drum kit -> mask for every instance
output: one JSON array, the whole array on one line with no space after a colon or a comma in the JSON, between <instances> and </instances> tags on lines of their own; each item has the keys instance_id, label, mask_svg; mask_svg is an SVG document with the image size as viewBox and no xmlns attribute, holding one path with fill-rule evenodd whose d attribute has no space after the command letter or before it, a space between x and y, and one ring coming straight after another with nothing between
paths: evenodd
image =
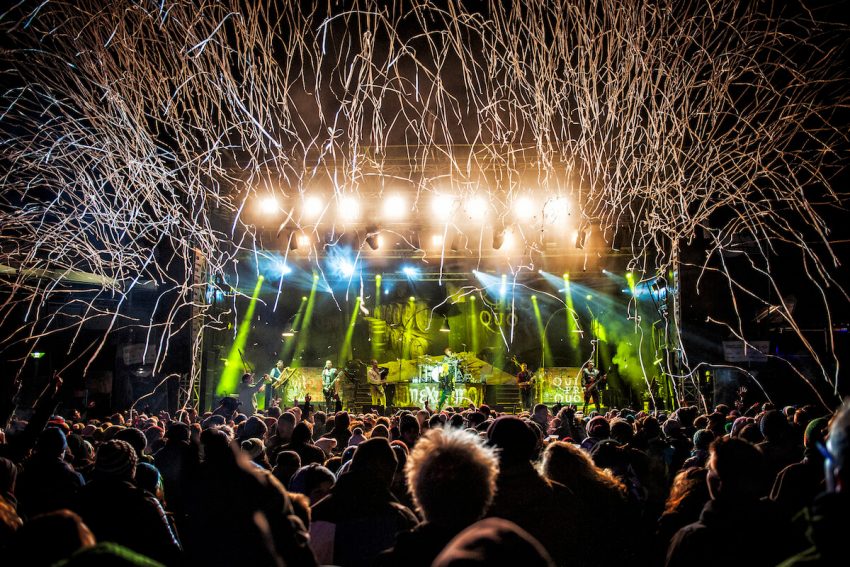
<instances>
[{"instance_id":1,"label":"drum kit","mask_svg":"<svg viewBox=\"0 0 850 567\"><path fill-rule=\"evenodd\" d=\"M432 357L429 355L424 355L417 358L417 372L412 378L412 383L440 383L442 378L452 375L454 383L470 383L472 379L464 360L459 357L452 358L451 360L444 362L440 356Z\"/></svg>"}]
</instances>

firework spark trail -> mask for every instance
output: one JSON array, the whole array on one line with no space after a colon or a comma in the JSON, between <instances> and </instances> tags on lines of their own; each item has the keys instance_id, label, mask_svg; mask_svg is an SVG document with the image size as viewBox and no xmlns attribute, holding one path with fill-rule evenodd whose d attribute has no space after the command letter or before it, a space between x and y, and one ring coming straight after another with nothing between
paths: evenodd
<instances>
[{"instance_id":1,"label":"firework spark trail","mask_svg":"<svg viewBox=\"0 0 850 567\"><path fill-rule=\"evenodd\" d=\"M739 237L754 237L763 247L751 259L753 270L767 275L778 294L783 284L770 278L770 238L797 247L816 290L843 288L834 280L838 260L829 243L829 230L807 193L817 187L839 207L845 198L828 183L846 156L838 151L846 141L834 116L847 103L846 78L835 62L846 47L846 30L762 12L763 7L730 1L668 3L660 7L600 0L471 4L454 0L437 7L431 2L356 0L342 8L291 2L78 2L22 2L0 16L8 47L0 55L5 85L0 112L3 157L0 207L0 264L14 267L0 311L2 318L29 305L28 327L2 344L31 341L59 329L39 306L68 292L60 279L48 284L30 276L34 270L94 274L118 305L133 286L150 282L164 290L162 334L172 336L181 308L192 305L192 288L170 268L190 274L196 254L204 259L210 276L225 275L239 255L256 247L257 234L242 205L269 189L297 201L316 183L332 184L336 198L368 195L375 180L405 183L415 194L414 210L446 186L460 199L484 190L501 226L511 226L511 208L531 178L542 194L563 194L576 203L582 224L597 226L609 238L627 226L634 256L628 264L648 277L675 269L676 248L709 234L704 270L721 261L723 252ZM543 250L538 231L514 230L524 252L507 267L514 277L533 269ZM91 305L75 324L97 319L117 321L115 312ZM319 236L318 222L294 217L292 229ZM230 233L215 230L212 210L234 219ZM834 385L838 370L819 359L823 379ZM734 277L727 271L731 289L758 296ZM409 166L401 172L391 157L401 148ZM443 249L451 231L464 231L455 222L446 222ZM166 249L170 261L150 261L155 252ZM126 325L150 329L154 323L127 321ZM321 250L313 249L310 259L318 264ZM781 313L797 329L790 312Z\"/></svg>"}]
</instances>

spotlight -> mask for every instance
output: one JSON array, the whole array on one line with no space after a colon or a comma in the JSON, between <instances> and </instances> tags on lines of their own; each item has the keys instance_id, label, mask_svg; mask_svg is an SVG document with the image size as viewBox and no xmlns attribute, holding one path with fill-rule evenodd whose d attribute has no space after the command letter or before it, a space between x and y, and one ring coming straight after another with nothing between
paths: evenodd
<instances>
[{"instance_id":1,"label":"spotlight","mask_svg":"<svg viewBox=\"0 0 850 567\"><path fill-rule=\"evenodd\" d=\"M591 301L593 298L593 296L589 294L585 296L587 301Z\"/></svg>"},{"instance_id":2,"label":"spotlight","mask_svg":"<svg viewBox=\"0 0 850 567\"><path fill-rule=\"evenodd\" d=\"M302 215L309 219L315 218L323 211L323 202L318 196L310 196L305 199L302 209Z\"/></svg>"},{"instance_id":3,"label":"spotlight","mask_svg":"<svg viewBox=\"0 0 850 567\"><path fill-rule=\"evenodd\" d=\"M433 247L441 247L443 243L443 236L440 234L434 234L431 239Z\"/></svg>"},{"instance_id":4,"label":"spotlight","mask_svg":"<svg viewBox=\"0 0 850 567\"><path fill-rule=\"evenodd\" d=\"M450 329L448 321L447 316L443 315L443 322L441 327L438 331L445 333L449 333Z\"/></svg>"},{"instance_id":5,"label":"spotlight","mask_svg":"<svg viewBox=\"0 0 850 567\"><path fill-rule=\"evenodd\" d=\"M277 199L273 196L266 196L260 200L259 206L261 211L265 214L272 215L278 212L279 210Z\"/></svg>"},{"instance_id":6,"label":"spotlight","mask_svg":"<svg viewBox=\"0 0 850 567\"><path fill-rule=\"evenodd\" d=\"M435 214L443 218L450 212L454 204L454 197L446 194L436 194L432 202L432 209Z\"/></svg>"},{"instance_id":7,"label":"spotlight","mask_svg":"<svg viewBox=\"0 0 850 567\"><path fill-rule=\"evenodd\" d=\"M553 223L556 221L565 222L570 211L570 205L569 200L565 197L556 197L548 200L544 207L544 216L549 223Z\"/></svg>"},{"instance_id":8,"label":"spotlight","mask_svg":"<svg viewBox=\"0 0 850 567\"><path fill-rule=\"evenodd\" d=\"M384 200L383 209L384 217L388 219L399 219L404 218L407 214L406 200L400 195L392 195Z\"/></svg>"},{"instance_id":9,"label":"spotlight","mask_svg":"<svg viewBox=\"0 0 850 567\"><path fill-rule=\"evenodd\" d=\"M514 204L514 210L517 218L521 220L530 220L534 215L534 206L531 200L526 197L519 197Z\"/></svg>"},{"instance_id":10,"label":"spotlight","mask_svg":"<svg viewBox=\"0 0 850 567\"><path fill-rule=\"evenodd\" d=\"M342 197L339 201L339 215L345 220L352 221L358 219L360 215L360 207L357 199L349 196L350 197Z\"/></svg>"},{"instance_id":11,"label":"spotlight","mask_svg":"<svg viewBox=\"0 0 850 567\"><path fill-rule=\"evenodd\" d=\"M480 196L474 196L467 200L465 208L466 212L470 219L477 221L481 221L485 218L487 211L487 200Z\"/></svg>"},{"instance_id":12,"label":"spotlight","mask_svg":"<svg viewBox=\"0 0 850 567\"><path fill-rule=\"evenodd\" d=\"M563 275L563 279L565 280L569 280L569 276L570 277L568 272L565 272Z\"/></svg>"},{"instance_id":13,"label":"spotlight","mask_svg":"<svg viewBox=\"0 0 850 567\"><path fill-rule=\"evenodd\" d=\"M409 299L409 300L411 303L415 303L416 299L414 296L411 296Z\"/></svg>"},{"instance_id":14,"label":"spotlight","mask_svg":"<svg viewBox=\"0 0 850 567\"><path fill-rule=\"evenodd\" d=\"M339 269L343 276L348 277L352 276L355 270L355 268L353 264L346 260L342 260L339 265Z\"/></svg>"},{"instance_id":15,"label":"spotlight","mask_svg":"<svg viewBox=\"0 0 850 567\"><path fill-rule=\"evenodd\" d=\"M405 276L409 278L413 278L417 276L418 276L418 270L415 268L410 266L406 266L402 268L402 271Z\"/></svg>"},{"instance_id":16,"label":"spotlight","mask_svg":"<svg viewBox=\"0 0 850 567\"><path fill-rule=\"evenodd\" d=\"M536 295L532 295L531 298L532 301L535 302L537 301L537 297Z\"/></svg>"},{"instance_id":17,"label":"spotlight","mask_svg":"<svg viewBox=\"0 0 850 567\"><path fill-rule=\"evenodd\" d=\"M291 273L292 273L292 268L282 262L278 262L276 268L277 266L277 271L281 273L283 275L287 275Z\"/></svg>"},{"instance_id":18,"label":"spotlight","mask_svg":"<svg viewBox=\"0 0 850 567\"><path fill-rule=\"evenodd\" d=\"M296 248L300 247L303 248L309 247L311 243L310 237L304 234L299 234L295 240Z\"/></svg>"}]
</instances>

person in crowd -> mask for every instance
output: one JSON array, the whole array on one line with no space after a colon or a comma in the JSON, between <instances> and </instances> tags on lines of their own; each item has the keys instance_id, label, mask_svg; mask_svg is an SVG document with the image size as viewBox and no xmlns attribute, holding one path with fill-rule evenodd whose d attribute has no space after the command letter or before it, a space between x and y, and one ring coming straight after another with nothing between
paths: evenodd
<instances>
[{"instance_id":1,"label":"person in crowd","mask_svg":"<svg viewBox=\"0 0 850 567\"><path fill-rule=\"evenodd\" d=\"M275 463L277 454L283 450L282 447L291 441L292 434L297 423L295 415L288 411L281 414L275 424L274 432L268 439L266 444L268 457L271 463Z\"/></svg>"},{"instance_id":2,"label":"person in crowd","mask_svg":"<svg viewBox=\"0 0 850 567\"><path fill-rule=\"evenodd\" d=\"M542 477L533 465L539 454L539 438L524 421L514 416L502 416L493 421L487 432L489 443L499 449L499 468L496 495L487 515L507 519L527 531L543 544L558 564L569 560L572 564L581 565L596 561L591 559L592 552L583 546L577 546L580 540L577 535L581 530L581 513L574 495L562 484Z\"/></svg>"},{"instance_id":3,"label":"person in crowd","mask_svg":"<svg viewBox=\"0 0 850 567\"><path fill-rule=\"evenodd\" d=\"M325 454L323 450L311 442L312 437L312 433L307 422L302 421L295 426L291 434L290 442L280 447L280 451L291 451L297 453L300 457L302 466L313 463L318 464L322 464L325 459Z\"/></svg>"},{"instance_id":4,"label":"person in crowd","mask_svg":"<svg viewBox=\"0 0 850 567\"><path fill-rule=\"evenodd\" d=\"M709 448L711 444L715 439L714 434L708 430L703 429L695 432L693 436L693 448L690 457L686 459L683 464L683 468L702 468L706 466L709 454Z\"/></svg>"},{"instance_id":5,"label":"person in crowd","mask_svg":"<svg viewBox=\"0 0 850 567\"><path fill-rule=\"evenodd\" d=\"M185 536L189 553L189 563L200 565L229 565L267 562L270 553L291 565L315 565L315 559L308 546L304 526L294 513L285 490L272 474L250 466L227 431L213 428L205 430L201 435L203 459L186 496L187 506L187 527ZM269 540L272 545L271 549L265 544ZM229 545L235 541L242 545Z\"/></svg>"},{"instance_id":6,"label":"person in crowd","mask_svg":"<svg viewBox=\"0 0 850 567\"><path fill-rule=\"evenodd\" d=\"M409 413L404 413L399 419L399 430L400 440L411 450L413 449L421 433L421 427L417 418Z\"/></svg>"},{"instance_id":7,"label":"person in crowd","mask_svg":"<svg viewBox=\"0 0 850 567\"><path fill-rule=\"evenodd\" d=\"M320 564L332 564L344 567L366 565L371 565L380 552L396 544L396 533L413 528L418 522L416 516L392 496L390 489L397 464L397 459L387 440L382 438L375 438L362 442L354 451L349 471L340 475L330 494L312 507L312 521L310 529L311 545Z\"/></svg>"},{"instance_id":8,"label":"person in crowd","mask_svg":"<svg viewBox=\"0 0 850 567\"><path fill-rule=\"evenodd\" d=\"M77 493L85 483L81 475L65 462L64 457L67 447L66 434L58 427L47 427L38 436L33 455L25 461L16 482L15 495L18 501L18 514L25 519L29 517L70 507Z\"/></svg>"},{"instance_id":9,"label":"person in crowd","mask_svg":"<svg viewBox=\"0 0 850 567\"><path fill-rule=\"evenodd\" d=\"M808 422L803 436L804 450L804 458L800 462L791 464L784 468L776 477L770 496L777 503L791 516L803 509L812 502L817 495L825 489L825 480L824 457L818 449L825 441L829 426L828 418L817 418Z\"/></svg>"},{"instance_id":10,"label":"person in crowd","mask_svg":"<svg viewBox=\"0 0 850 567\"><path fill-rule=\"evenodd\" d=\"M482 517L491 503L495 492L495 483L498 470L498 460L493 449L484 445L480 436L458 429L431 429L419 440L408 458L405 471L416 508L424 519L423 523L406 532L399 534L395 547L380 557L379 565L428 566L456 534ZM456 479L465 479L462 484Z\"/></svg>"},{"instance_id":11,"label":"person in crowd","mask_svg":"<svg viewBox=\"0 0 850 567\"><path fill-rule=\"evenodd\" d=\"M764 457L756 447L742 440L723 437L712 442L708 465L707 482L711 499L705 505L698 521L682 528L675 534L668 549L666 563L667 567L689 567L721 564L732 558L740 565L773 565L788 555L787 545L793 541L790 528L784 515L774 503L765 498L766 486L764 479L767 469Z\"/></svg>"},{"instance_id":12,"label":"person in crowd","mask_svg":"<svg viewBox=\"0 0 850 567\"><path fill-rule=\"evenodd\" d=\"M529 533L510 521L498 518L487 518L476 523L469 527L452 540L434 561L432 567L463 567L499 565L521 565L525 567L554 567L555 563L541 543Z\"/></svg>"},{"instance_id":13,"label":"person in crowd","mask_svg":"<svg viewBox=\"0 0 850 567\"><path fill-rule=\"evenodd\" d=\"M315 463L300 467L292 476L288 487L291 493L299 493L308 497L310 506L315 504L330 493L336 481L334 474L327 468Z\"/></svg>"},{"instance_id":14,"label":"person in crowd","mask_svg":"<svg viewBox=\"0 0 850 567\"><path fill-rule=\"evenodd\" d=\"M846 399L833 418L829 428L828 441L817 445L823 455L826 485L826 490L816 497L804 515L807 525L806 535L811 546L783 562L780 567L816 566L841 565L847 562L846 544L847 540L847 512L850 508L850 399Z\"/></svg>"},{"instance_id":15,"label":"person in crowd","mask_svg":"<svg viewBox=\"0 0 850 567\"><path fill-rule=\"evenodd\" d=\"M705 468L690 467L682 470L675 476L664 510L658 521L655 536L655 556L659 560L655 563L662 564L671 540L678 530L699 520L701 512L710 498L707 482L707 472Z\"/></svg>"},{"instance_id":16,"label":"person in crowd","mask_svg":"<svg viewBox=\"0 0 850 567\"><path fill-rule=\"evenodd\" d=\"M30 520L17 531L8 556L11 564L26 565L34 567L49 567L68 557L79 550L94 546L97 541L93 533L76 513L63 509L36 516Z\"/></svg>"},{"instance_id":17,"label":"person in crowd","mask_svg":"<svg viewBox=\"0 0 850 567\"><path fill-rule=\"evenodd\" d=\"M338 454L345 450L348 446L348 442L351 436L351 431L349 430L350 418L348 412L343 411L336 414L334 421L333 428L322 437L330 438L336 440L337 444L334 450L335 454Z\"/></svg>"},{"instance_id":18,"label":"person in crowd","mask_svg":"<svg viewBox=\"0 0 850 567\"><path fill-rule=\"evenodd\" d=\"M759 425L764 441L758 444L760 451L764 454L768 477L772 480L782 469L791 464L798 462L803 456L803 451L800 445L800 440L792 438L793 430L782 412L777 410L773 410L763 413Z\"/></svg>"},{"instance_id":19,"label":"person in crowd","mask_svg":"<svg viewBox=\"0 0 850 567\"><path fill-rule=\"evenodd\" d=\"M181 547L160 503L154 496L135 486L134 481L138 459L135 449L126 441L113 439L104 443L98 448L92 480L79 491L74 508L99 541L112 541L165 564L176 564L180 556Z\"/></svg>"}]
</instances>

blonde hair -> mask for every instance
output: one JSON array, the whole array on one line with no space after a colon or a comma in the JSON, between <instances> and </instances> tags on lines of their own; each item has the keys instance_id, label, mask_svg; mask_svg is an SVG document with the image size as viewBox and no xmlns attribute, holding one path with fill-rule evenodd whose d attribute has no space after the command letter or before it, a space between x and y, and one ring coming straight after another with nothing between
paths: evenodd
<instances>
[{"instance_id":1,"label":"blonde hair","mask_svg":"<svg viewBox=\"0 0 850 567\"><path fill-rule=\"evenodd\" d=\"M435 428L427 431L415 444L405 466L405 473L414 502L427 521L445 525L468 525L482 517L493 500L498 472L498 460L494 449L485 445L481 437L461 429L451 428Z\"/></svg>"}]
</instances>

